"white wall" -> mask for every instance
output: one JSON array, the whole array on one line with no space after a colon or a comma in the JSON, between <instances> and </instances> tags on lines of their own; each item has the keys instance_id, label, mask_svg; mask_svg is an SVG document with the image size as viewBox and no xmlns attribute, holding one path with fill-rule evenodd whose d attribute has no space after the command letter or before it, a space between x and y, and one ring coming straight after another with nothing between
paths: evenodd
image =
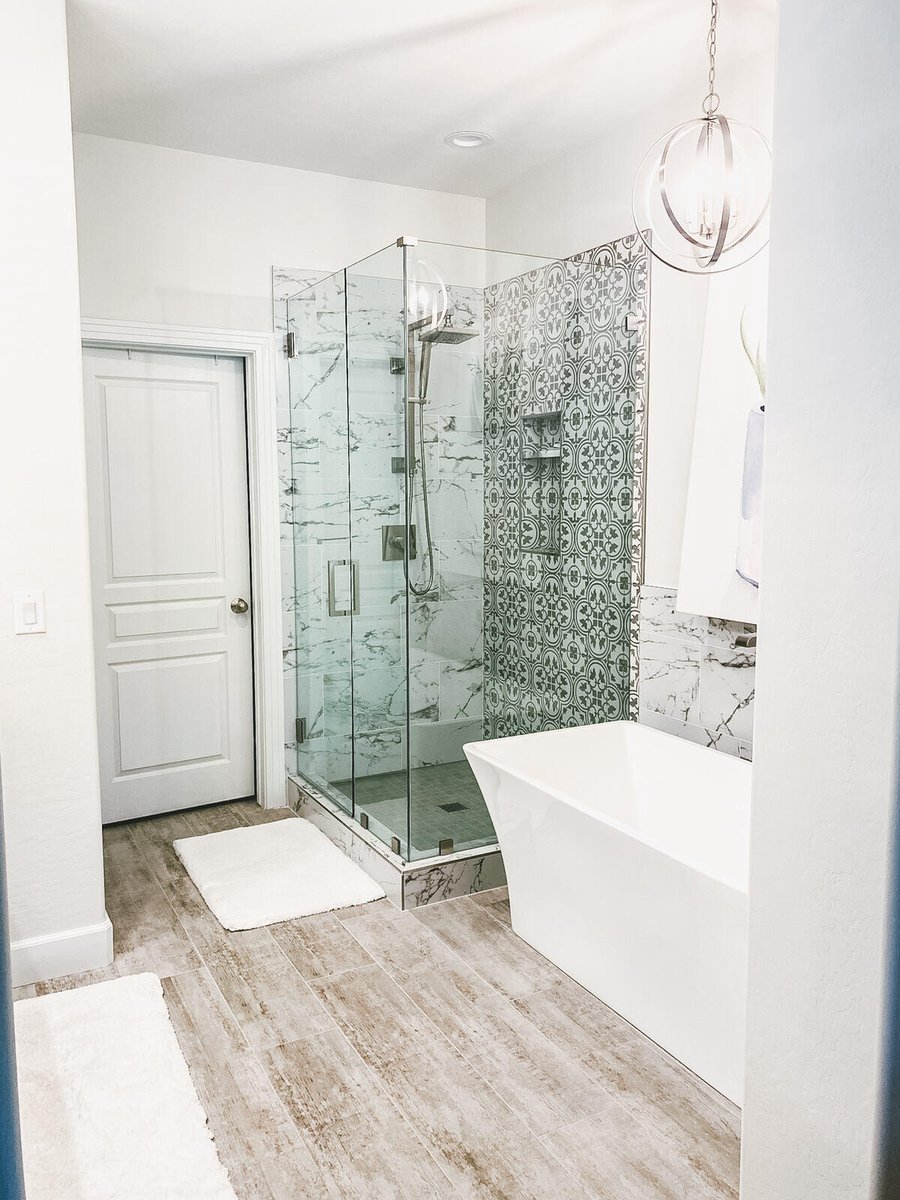
<instances>
[{"instance_id":1,"label":"white wall","mask_svg":"<svg viewBox=\"0 0 900 1200\"><path fill-rule=\"evenodd\" d=\"M896 153L900 88L896 65L900 9L877 0L799 0L782 6L778 61L770 288L764 570L758 667L750 899L750 981L742 1200L869 1200L873 1185L882 1030L891 830L896 800L898 611L900 595L900 355L900 230L895 213L900 171Z\"/></svg>"},{"instance_id":2,"label":"white wall","mask_svg":"<svg viewBox=\"0 0 900 1200\"><path fill-rule=\"evenodd\" d=\"M272 265L331 271L363 258L403 235L473 245L484 244L484 203L482 199L364 181L81 134L75 134L75 153L82 310L85 316L251 330L272 329Z\"/></svg>"},{"instance_id":3,"label":"white wall","mask_svg":"<svg viewBox=\"0 0 900 1200\"><path fill-rule=\"evenodd\" d=\"M486 224L488 244L563 257L634 232L631 199L633 181L645 152L671 126L697 116L705 77L682 78L669 106L651 112L636 105L632 121L524 176L512 186L488 198ZM654 261L651 282L645 583L668 588L677 587L706 309L708 281L702 277L684 275ZM720 44L728 47L728 69L720 69L724 113L770 131L774 64L774 20L771 6L748 4L720 25ZM739 55L742 41L755 47L752 58L744 62ZM678 67L684 77L685 63Z\"/></svg>"},{"instance_id":4,"label":"white wall","mask_svg":"<svg viewBox=\"0 0 900 1200\"><path fill-rule=\"evenodd\" d=\"M0 49L0 108L4 113L2 144L5 184L0 190L0 226L3 230L0 312L4 343L4 396L0 445L0 766L3 782L14 977L18 982L108 962L109 930L104 910L91 619L74 199L66 49L64 0L25 4L3 1ZM16 637L13 624L13 590L46 589L47 634Z\"/></svg>"}]
</instances>

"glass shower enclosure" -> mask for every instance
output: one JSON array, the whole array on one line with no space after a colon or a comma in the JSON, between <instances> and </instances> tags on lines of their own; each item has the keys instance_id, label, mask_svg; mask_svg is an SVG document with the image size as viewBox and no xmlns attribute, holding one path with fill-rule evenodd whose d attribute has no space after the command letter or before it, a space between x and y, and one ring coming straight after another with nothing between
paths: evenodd
<instances>
[{"instance_id":1,"label":"glass shower enclosure","mask_svg":"<svg viewBox=\"0 0 900 1200\"><path fill-rule=\"evenodd\" d=\"M296 661L296 771L407 861L491 844L496 836L461 747L483 736L485 448L484 425L486 288L546 266L546 259L402 239L398 243L322 280L288 300L290 397L291 501L293 512L293 630ZM537 522L532 534L552 552L550 516ZM546 465L538 449L532 464L537 479Z\"/></svg>"}]
</instances>

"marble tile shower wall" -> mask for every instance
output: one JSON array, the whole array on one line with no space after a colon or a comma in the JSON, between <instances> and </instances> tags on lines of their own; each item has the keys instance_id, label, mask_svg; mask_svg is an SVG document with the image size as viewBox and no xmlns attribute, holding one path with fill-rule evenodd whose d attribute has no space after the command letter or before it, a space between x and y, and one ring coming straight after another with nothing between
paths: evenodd
<instances>
[{"instance_id":1,"label":"marble tile shower wall","mask_svg":"<svg viewBox=\"0 0 900 1200\"><path fill-rule=\"evenodd\" d=\"M291 307L302 361L280 383L294 392L279 410L288 422L280 428L284 581L286 741L290 761L298 761L293 718L306 717L308 738L300 751L299 769L333 781L351 776L351 731L354 735L357 775L402 770L406 764L406 604L402 563L382 561L382 525L403 523L403 475L391 471L391 460L406 453L401 419L402 377L390 374L390 358L402 354L398 283L394 281L351 275L348 294L349 364L344 362L343 297L329 280L321 283L318 296ZM437 578L429 595L409 602L411 766L459 759L462 742L480 734L482 678L482 342L475 339L458 347L440 346L433 360L425 434ZM360 613L352 618L353 676L353 728L350 704L350 618L327 616L327 563L352 554L360 570ZM482 330L482 294L454 289L451 298L459 321ZM298 291L304 272L278 271L275 280L283 295ZM276 330L288 317L276 290ZM424 533L420 508L414 518L422 543ZM346 397L345 364L351 387L349 417Z\"/></svg>"},{"instance_id":2,"label":"marble tile shower wall","mask_svg":"<svg viewBox=\"0 0 900 1200\"><path fill-rule=\"evenodd\" d=\"M284 732L286 759L291 772L296 769L296 745L295 722L297 715L297 671L296 666L294 616L296 601L294 574L294 525L293 502L294 480L289 371L288 362L282 350L288 327L287 299L315 283L325 273L300 269L274 267L273 272L273 326L276 346L275 369L278 480L280 513L283 674L285 723Z\"/></svg>"},{"instance_id":3,"label":"marble tile shower wall","mask_svg":"<svg viewBox=\"0 0 900 1200\"><path fill-rule=\"evenodd\" d=\"M631 620L639 598L641 547L649 272L648 252L634 235L486 289L486 360L485 393L485 737L493 737L637 716L637 624Z\"/></svg>"},{"instance_id":4,"label":"marble tile shower wall","mask_svg":"<svg viewBox=\"0 0 900 1200\"><path fill-rule=\"evenodd\" d=\"M646 586L641 589L639 653L640 687L640 722L746 759L752 757L756 649L736 647L737 636L755 631L753 626L677 612L675 591Z\"/></svg>"}]
</instances>

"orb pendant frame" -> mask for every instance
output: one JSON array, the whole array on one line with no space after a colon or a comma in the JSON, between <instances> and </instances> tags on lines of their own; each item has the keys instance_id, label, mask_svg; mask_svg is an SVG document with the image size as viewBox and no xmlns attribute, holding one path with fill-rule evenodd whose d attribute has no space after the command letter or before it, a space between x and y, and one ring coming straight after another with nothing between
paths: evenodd
<instances>
[{"instance_id":1,"label":"orb pendant frame","mask_svg":"<svg viewBox=\"0 0 900 1200\"><path fill-rule=\"evenodd\" d=\"M714 274L735 268L758 254L768 243L767 219L770 205L771 151L768 141L759 131L713 111L675 127L657 141L644 158L636 178L631 202L636 230L653 255L667 265L685 273ZM702 190L700 182L685 190L684 181L690 182L693 170L698 181L706 180L707 188L697 229L690 228L673 195L680 189L699 198ZM735 201L735 184L745 166L751 165L750 214L744 227L740 226L740 207ZM686 167L682 143L696 130L698 135L693 155L693 168ZM682 162L673 162L673 150L681 151ZM714 186L708 187L711 173L714 177ZM715 198L710 212L710 192Z\"/></svg>"}]
</instances>

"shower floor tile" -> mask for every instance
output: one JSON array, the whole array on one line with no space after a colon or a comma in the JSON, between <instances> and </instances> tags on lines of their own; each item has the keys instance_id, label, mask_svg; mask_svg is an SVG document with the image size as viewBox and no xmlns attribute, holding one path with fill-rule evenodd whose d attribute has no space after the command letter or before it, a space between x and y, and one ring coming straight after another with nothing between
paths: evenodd
<instances>
[{"instance_id":1,"label":"shower floor tile","mask_svg":"<svg viewBox=\"0 0 900 1200\"><path fill-rule=\"evenodd\" d=\"M467 762L462 761L412 769L410 773L410 837L414 858L437 854L440 840L451 838L457 851L495 841L495 835L482 795ZM371 830L388 841L391 833L405 843L407 828L406 773L401 771L362 777L356 783L356 810L369 814ZM344 780L334 784L343 794L350 795L350 780Z\"/></svg>"},{"instance_id":2,"label":"shower floor tile","mask_svg":"<svg viewBox=\"0 0 900 1200\"><path fill-rule=\"evenodd\" d=\"M226 933L208 910L171 847L176 838L278 819L296 819L289 809L264 811L248 800L120 824L105 830L107 907L115 930L116 957L104 978L151 970L161 975L171 1018L238 1200L373 1200L374 1196L439 1200L662 1200L738 1200L740 1112L517 937L511 927L506 888L401 912L387 900L240 933ZM18 997L95 983L95 972L19 990Z\"/></svg>"}]
</instances>

